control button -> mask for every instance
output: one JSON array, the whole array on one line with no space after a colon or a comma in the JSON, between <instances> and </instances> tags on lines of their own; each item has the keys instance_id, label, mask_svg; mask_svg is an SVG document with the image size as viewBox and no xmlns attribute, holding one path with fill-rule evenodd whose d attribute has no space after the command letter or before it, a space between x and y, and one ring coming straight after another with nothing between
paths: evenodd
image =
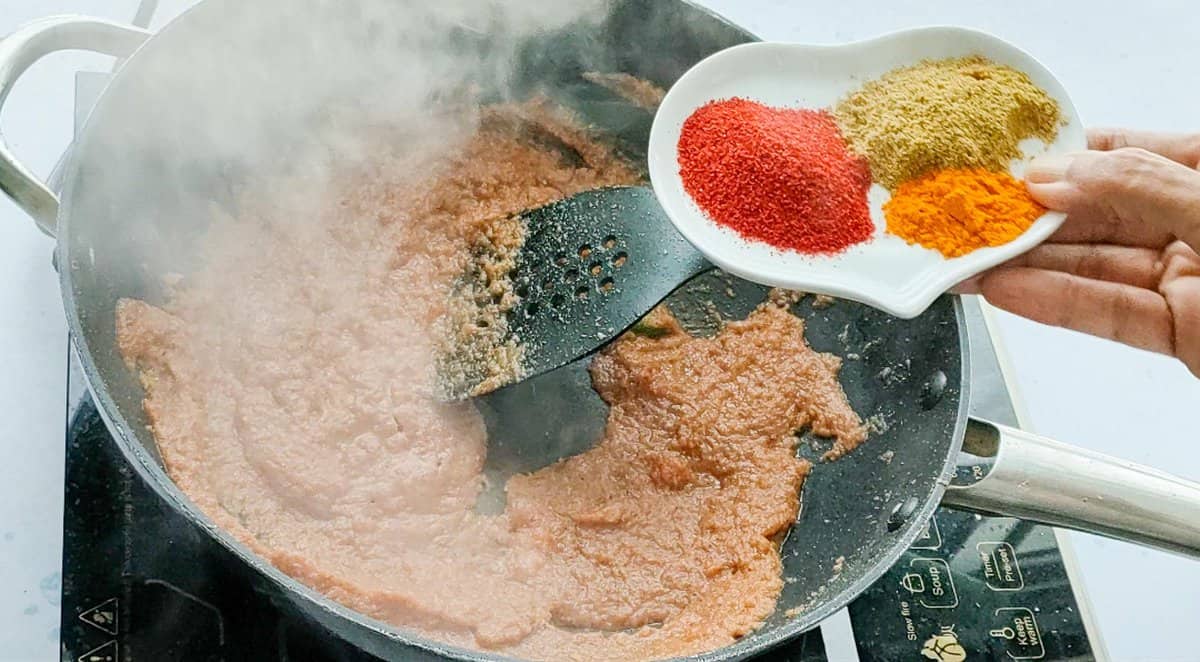
<instances>
[{"instance_id":1,"label":"control button","mask_svg":"<svg viewBox=\"0 0 1200 662\"><path fill-rule=\"evenodd\" d=\"M936 558L915 558L909 561L909 570L901 580L901 586L914 596L918 603L928 609L943 609L957 607L958 598L948 564L944 560Z\"/></svg>"},{"instance_id":2,"label":"control button","mask_svg":"<svg viewBox=\"0 0 1200 662\"><path fill-rule=\"evenodd\" d=\"M931 517L927 522L921 536L916 539L910 547L912 549L935 550L940 548L942 540L936 517Z\"/></svg>"},{"instance_id":3,"label":"control button","mask_svg":"<svg viewBox=\"0 0 1200 662\"><path fill-rule=\"evenodd\" d=\"M77 658L77 662L119 662L118 646L116 640L111 640L91 650Z\"/></svg>"},{"instance_id":4,"label":"control button","mask_svg":"<svg viewBox=\"0 0 1200 662\"><path fill-rule=\"evenodd\" d=\"M140 611L157 615L140 632L149 637L156 633L168 640L185 640L194 648L202 650L223 650L225 646L225 625L222 613L216 606L169 582L159 579L147 579L132 586L131 601L138 606Z\"/></svg>"},{"instance_id":5,"label":"control button","mask_svg":"<svg viewBox=\"0 0 1200 662\"><path fill-rule=\"evenodd\" d=\"M1045 651L1040 631L1033 612L1029 608L1019 607L1005 607L996 609L994 613L993 628L988 632L991 637L1004 640L1008 657L1014 660L1036 660L1044 657Z\"/></svg>"},{"instance_id":6,"label":"control button","mask_svg":"<svg viewBox=\"0 0 1200 662\"><path fill-rule=\"evenodd\" d=\"M116 636L119 631L118 599L114 597L104 601L80 614L79 619L110 635Z\"/></svg>"},{"instance_id":7,"label":"control button","mask_svg":"<svg viewBox=\"0 0 1200 662\"><path fill-rule=\"evenodd\" d=\"M985 581L988 587L995 591L1018 591L1024 587L1024 581L1013 546L1006 542L981 542L976 545L982 563Z\"/></svg>"},{"instance_id":8,"label":"control button","mask_svg":"<svg viewBox=\"0 0 1200 662\"><path fill-rule=\"evenodd\" d=\"M965 650L954 631L954 625L949 626L940 626L939 632L924 642L921 651L923 657L939 662L963 662L968 658Z\"/></svg>"},{"instance_id":9,"label":"control button","mask_svg":"<svg viewBox=\"0 0 1200 662\"><path fill-rule=\"evenodd\" d=\"M924 592L925 588L924 580L921 575L914 573L907 573L901 580L901 586L913 594L919 594Z\"/></svg>"}]
</instances>

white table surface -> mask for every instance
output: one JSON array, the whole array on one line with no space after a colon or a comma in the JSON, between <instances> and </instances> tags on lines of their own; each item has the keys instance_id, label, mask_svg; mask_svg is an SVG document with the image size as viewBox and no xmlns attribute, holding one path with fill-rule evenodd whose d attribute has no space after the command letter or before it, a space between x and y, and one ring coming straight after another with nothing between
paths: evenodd
<instances>
[{"instance_id":1,"label":"white table surface","mask_svg":"<svg viewBox=\"0 0 1200 662\"><path fill-rule=\"evenodd\" d=\"M960 24L988 30L1025 48L1059 75L1087 123L1179 130L1200 129L1200 6L1186 0L1007 2L968 0L794 2L790 0L707 0L708 5L768 39L829 43L857 39L900 28L925 24ZM12 202L0 195L0 411L0 576L0 660L49 660L58 658L66 327L50 255L52 244ZM1002 315L997 320L1030 421L1037 431L1200 480L1196 410L1200 410L1200 383L1173 361ZM1099 626L1113 661L1192 661L1200 659L1192 638L1200 619L1200 563L1082 534L1073 534L1077 556ZM38 172L46 175L70 139L73 71L106 67L106 58L76 52L56 54L36 64L20 81L0 118L0 128L15 151ZM84 13L128 21L137 10L138 0L0 0L0 35L36 17L59 13ZM191 0L162 0L153 28L191 4Z\"/></svg>"}]
</instances>

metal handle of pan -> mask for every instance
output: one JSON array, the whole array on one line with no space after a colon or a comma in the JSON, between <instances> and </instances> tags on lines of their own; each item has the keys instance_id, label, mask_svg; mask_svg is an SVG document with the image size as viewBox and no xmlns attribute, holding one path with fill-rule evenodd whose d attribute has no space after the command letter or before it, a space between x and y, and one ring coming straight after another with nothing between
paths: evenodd
<instances>
[{"instance_id":1,"label":"metal handle of pan","mask_svg":"<svg viewBox=\"0 0 1200 662\"><path fill-rule=\"evenodd\" d=\"M948 487L942 504L959 509L1014 517L1107 536L1200 559L1200 485L1164 472L1052 440L1020 430L980 420L970 420L965 438L957 476Z\"/></svg>"},{"instance_id":2,"label":"metal handle of pan","mask_svg":"<svg viewBox=\"0 0 1200 662\"><path fill-rule=\"evenodd\" d=\"M148 30L99 19L71 16L59 16L42 19L23 26L0 41L0 110L16 82L24 71L35 62L46 55L61 50L82 49L122 58L132 54L151 34ZM31 216L44 233L54 236L59 200L42 180L17 160L5 141L0 136L0 188Z\"/></svg>"}]
</instances>

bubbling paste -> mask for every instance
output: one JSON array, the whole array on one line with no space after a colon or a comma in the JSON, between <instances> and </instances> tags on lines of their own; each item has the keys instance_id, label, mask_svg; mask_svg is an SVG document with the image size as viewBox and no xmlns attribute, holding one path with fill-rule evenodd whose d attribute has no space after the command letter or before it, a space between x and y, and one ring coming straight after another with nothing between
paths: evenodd
<instances>
[{"instance_id":1,"label":"bubbling paste","mask_svg":"<svg viewBox=\"0 0 1200 662\"><path fill-rule=\"evenodd\" d=\"M795 455L798 429L832 437L843 453L863 441L867 432L837 382L840 359L808 348L802 321L771 300L710 338L691 337L662 309L638 326L655 334L626 334L597 356L590 367L595 388L611 407L604 434L591 450L507 482L507 506L499 516L476 513L487 440L482 418L471 403L442 403L436 396L437 357L455 286L480 236L496 237L493 220L597 186L634 183L635 172L576 126L545 112L536 117L582 157L569 161L502 122L481 122L447 154L390 156L330 185L303 209L275 202L214 222L202 244L203 266L176 284L159 306L127 298L117 306L118 343L145 388L144 407L170 476L207 515L281 570L354 610L446 642L540 660L635 660L693 654L726 645L756 628L773 611L782 585L779 540L798 514L800 488L811 465Z\"/></svg>"}]
</instances>

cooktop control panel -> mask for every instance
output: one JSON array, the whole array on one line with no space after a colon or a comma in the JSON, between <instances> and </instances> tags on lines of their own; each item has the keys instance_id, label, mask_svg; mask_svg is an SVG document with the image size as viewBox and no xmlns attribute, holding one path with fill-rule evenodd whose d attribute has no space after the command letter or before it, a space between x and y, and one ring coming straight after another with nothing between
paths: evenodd
<instances>
[{"instance_id":1,"label":"cooktop control panel","mask_svg":"<svg viewBox=\"0 0 1200 662\"><path fill-rule=\"evenodd\" d=\"M921 537L905 552L900 561L848 608L861 661L929 658L938 662L962 662L966 660L1089 660L1095 658L1053 529L1009 518L990 518L940 508Z\"/></svg>"}]
</instances>

